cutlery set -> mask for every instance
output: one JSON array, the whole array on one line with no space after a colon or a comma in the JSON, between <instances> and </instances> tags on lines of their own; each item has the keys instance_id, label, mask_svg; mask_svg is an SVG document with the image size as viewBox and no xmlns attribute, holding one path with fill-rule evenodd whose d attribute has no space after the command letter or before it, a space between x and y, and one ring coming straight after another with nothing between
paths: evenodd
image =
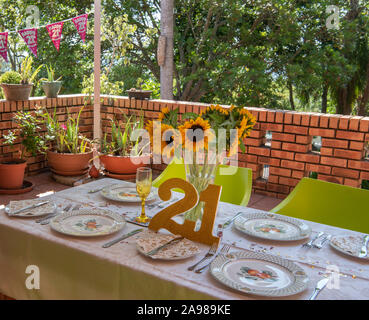
<instances>
[{"instance_id":1,"label":"cutlery set","mask_svg":"<svg viewBox=\"0 0 369 320\"><path fill-rule=\"evenodd\" d=\"M331 239L332 235L324 233L325 232L320 232L308 242L303 244L302 246L305 247L310 248L314 248L321 249L325 243Z\"/></svg>"}]
</instances>

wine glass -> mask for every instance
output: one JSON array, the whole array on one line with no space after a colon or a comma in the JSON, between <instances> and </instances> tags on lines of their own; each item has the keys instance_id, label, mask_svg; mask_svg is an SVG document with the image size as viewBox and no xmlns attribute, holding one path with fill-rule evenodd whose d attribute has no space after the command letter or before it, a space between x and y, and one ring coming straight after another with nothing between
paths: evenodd
<instances>
[{"instance_id":1,"label":"wine glass","mask_svg":"<svg viewBox=\"0 0 369 320\"><path fill-rule=\"evenodd\" d=\"M141 215L137 217L136 216L136 221L142 223L147 223L151 219L145 215L145 201L147 197L150 193L152 185L152 171L151 169L146 167L141 167L143 168L138 168L136 174L136 188L137 192L141 199L142 203L142 208Z\"/></svg>"}]
</instances>

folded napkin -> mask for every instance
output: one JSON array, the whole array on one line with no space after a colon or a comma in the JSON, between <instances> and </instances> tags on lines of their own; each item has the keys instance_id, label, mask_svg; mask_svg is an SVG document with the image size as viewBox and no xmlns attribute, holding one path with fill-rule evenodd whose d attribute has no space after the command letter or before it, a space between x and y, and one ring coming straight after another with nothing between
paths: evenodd
<instances>
[{"instance_id":1,"label":"folded napkin","mask_svg":"<svg viewBox=\"0 0 369 320\"><path fill-rule=\"evenodd\" d=\"M54 212L55 208L55 204L53 202L49 202L49 203L43 205L35 208L26 210L16 215L17 216L22 216L20 217L28 216L30 217L35 216L39 216ZM16 211L25 207L33 205L41 202L46 201L41 198L37 198L37 199L26 200L12 201L7 205L10 214Z\"/></svg>"}]
</instances>

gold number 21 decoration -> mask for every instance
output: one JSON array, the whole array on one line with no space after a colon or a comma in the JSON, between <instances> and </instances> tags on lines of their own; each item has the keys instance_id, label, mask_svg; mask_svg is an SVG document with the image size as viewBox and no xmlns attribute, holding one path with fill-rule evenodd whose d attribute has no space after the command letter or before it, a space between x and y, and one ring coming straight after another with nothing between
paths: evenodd
<instances>
[{"instance_id":1,"label":"gold number 21 decoration","mask_svg":"<svg viewBox=\"0 0 369 320\"><path fill-rule=\"evenodd\" d=\"M178 178L172 178L162 183L158 190L158 195L162 200L167 201L171 199L171 190L175 188L183 189L184 193L184 198L178 201L156 214L151 220L148 228L154 231L158 231L163 228L176 235L180 235L190 240L209 245L214 243L219 244L220 238L213 236L212 232L214 225L217 209L221 191L221 186L211 185L199 195L194 186L185 180ZM185 220L183 224L180 224L171 219L173 217L189 210L196 206L199 201L205 202L200 230L194 231L195 225L195 221Z\"/></svg>"}]
</instances>

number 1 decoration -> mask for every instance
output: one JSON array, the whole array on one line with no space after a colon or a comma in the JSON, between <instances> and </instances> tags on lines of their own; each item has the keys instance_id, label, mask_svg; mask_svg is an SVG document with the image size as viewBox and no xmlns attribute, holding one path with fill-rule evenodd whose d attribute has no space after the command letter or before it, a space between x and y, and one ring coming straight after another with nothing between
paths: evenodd
<instances>
[{"instance_id":1,"label":"number 1 decoration","mask_svg":"<svg viewBox=\"0 0 369 320\"><path fill-rule=\"evenodd\" d=\"M199 195L193 185L186 181L179 178L174 178L166 181L159 187L158 192L160 198L165 201L171 200L171 190L177 188L184 190L184 198L167 207L155 215L152 219L148 228L154 231L158 231L163 228L176 235L180 235L190 240L209 245L214 243L219 244L220 238L213 236L212 231L213 231L216 214L221 191L221 186L211 185ZM204 206L200 229L198 231L194 231L196 223L195 221L185 220L183 224L180 224L171 219L173 217L189 210L196 206L199 201L204 202Z\"/></svg>"}]
</instances>

